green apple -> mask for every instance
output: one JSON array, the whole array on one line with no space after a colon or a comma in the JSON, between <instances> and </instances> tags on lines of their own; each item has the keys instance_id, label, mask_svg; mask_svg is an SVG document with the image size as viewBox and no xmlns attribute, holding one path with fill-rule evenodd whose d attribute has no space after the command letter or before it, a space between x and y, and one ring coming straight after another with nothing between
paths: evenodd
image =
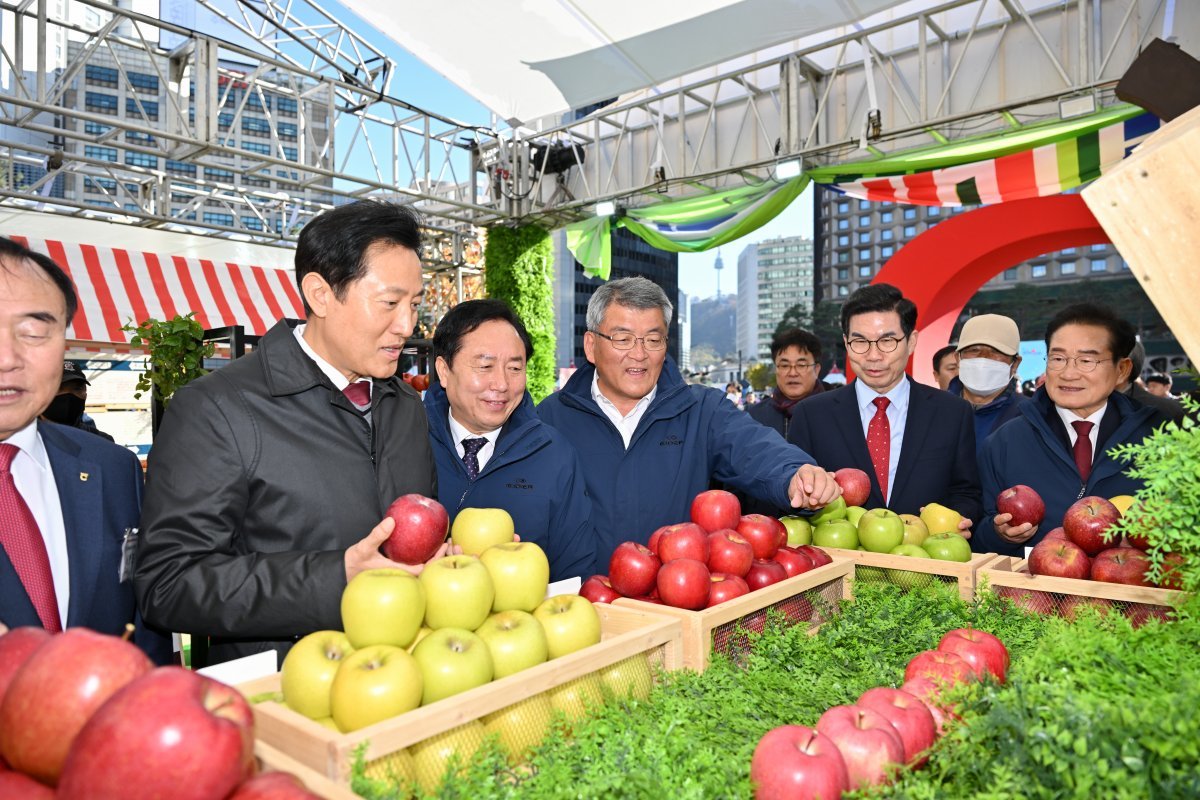
<instances>
[{"instance_id":1,"label":"green apple","mask_svg":"<svg viewBox=\"0 0 1200 800\"><path fill-rule=\"evenodd\" d=\"M589 599L576 595L559 595L546 599L534 612L534 616L544 629L548 645L550 660L601 642L601 625L599 616Z\"/></svg>"},{"instance_id":2,"label":"green apple","mask_svg":"<svg viewBox=\"0 0 1200 800\"><path fill-rule=\"evenodd\" d=\"M574 721L584 716L589 708L598 707L603 701L601 683L595 673L590 673L567 682L549 691L550 700L554 709L562 712L568 721Z\"/></svg>"},{"instance_id":3,"label":"green apple","mask_svg":"<svg viewBox=\"0 0 1200 800\"><path fill-rule=\"evenodd\" d=\"M492 611L499 612L515 609L531 612L544 601L549 583L549 566L547 557L540 546L532 542L511 542L494 545L480 554L480 559L491 576L495 591Z\"/></svg>"},{"instance_id":4,"label":"green apple","mask_svg":"<svg viewBox=\"0 0 1200 800\"><path fill-rule=\"evenodd\" d=\"M426 636L432 632L432 629L424 625L422 625L419 629L417 634L412 643L406 648L411 654L415 648Z\"/></svg>"},{"instance_id":5,"label":"green apple","mask_svg":"<svg viewBox=\"0 0 1200 800\"><path fill-rule=\"evenodd\" d=\"M598 671L604 694L617 698L630 698L643 701L647 700L654 685L653 675L645 653L641 653L617 662Z\"/></svg>"},{"instance_id":6,"label":"green apple","mask_svg":"<svg viewBox=\"0 0 1200 800\"><path fill-rule=\"evenodd\" d=\"M314 720L319 724L333 731L340 733L343 732L337 727L336 723L331 716L321 718Z\"/></svg>"},{"instance_id":7,"label":"green apple","mask_svg":"<svg viewBox=\"0 0 1200 800\"><path fill-rule=\"evenodd\" d=\"M414 657L401 648L387 645L375 645L355 651L343 661L334 679L330 694L332 716L339 730L348 733L414 709L420 705L423 689L421 671Z\"/></svg>"},{"instance_id":8,"label":"green apple","mask_svg":"<svg viewBox=\"0 0 1200 800\"><path fill-rule=\"evenodd\" d=\"M898 569L886 569L886 574L889 580L894 584L903 588L908 589L930 585L934 579L930 574L910 570ZM930 555L920 546L909 544L901 544L891 550L889 554L909 557L929 559Z\"/></svg>"},{"instance_id":9,"label":"green apple","mask_svg":"<svg viewBox=\"0 0 1200 800\"><path fill-rule=\"evenodd\" d=\"M902 543L888 552L893 555L897 555L920 558L932 558L927 551L923 548L919 546L905 543Z\"/></svg>"},{"instance_id":10,"label":"green apple","mask_svg":"<svg viewBox=\"0 0 1200 800\"><path fill-rule=\"evenodd\" d=\"M877 508L866 512L862 515L857 527L860 544L870 552L887 553L903 542L904 524L897 513L885 508Z\"/></svg>"},{"instance_id":11,"label":"green apple","mask_svg":"<svg viewBox=\"0 0 1200 800\"><path fill-rule=\"evenodd\" d=\"M861 518L868 511L864 507L858 506L848 506L846 510L846 519L853 524L857 526L860 522Z\"/></svg>"},{"instance_id":12,"label":"green apple","mask_svg":"<svg viewBox=\"0 0 1200 800\"><path fill-rule=\"evenodd\" d=\"M781 517L780 521L788 532L787 546L794 547L811 544L812 526L807 518L793 515Z\"/></svg>"},{"instance_id":13,"label":"green apple","mask_svg":"<svg viewBox=\"0 0 1200 800\"><path fill-rule=\"evenodd\" d=\"M477 556L493 545L514 541L515 532L513 519L507 511L497 508L464 508L456 516L451 528L451 540L453 544L461 547L464 554Z\"/></svg>"},{"instance_id":14,"label":"green apple","mask_svg":"<svg viewBox=\"0 0 1200 800\"><path fill-rule=\"evenodd\" d=\"M928 528L919 516L911 514L901 514L900 517L904 522L905 528L904 533L903 544L920 546L928 536L929 532Z\"/></svg>"},{"instance_id":15,"label":"green apple","mask_svg":"<svg viewBox=\"0 0 1200 800\"><path fill-rule=\"evenodd\" d=\"M813 544L822 547L832 547L852 550L859 546L858 533L854 525L844 519L835 519L816 525L813 531Z\"/></svg>"},{"instance_id":16,"label":"green apple","mask_svg":"<svg viewBox=\"0 0 1200 800\"><path fill-rule=\"evenodd\" d=\"M815 512L810 519L810 523L814 526L817 526L823 522L833 520L845 519L847 506L843 497L840 496L832 502Z\"/></svg>"},{"instance_id":17,"label":"green apple","mask_svg":"<svg viewBox=\"0 0 1200 800\"><path fill-rule=\"evenodd\" d=\"M855 580L859 582L868 583L882 583L887 581L887 576L883 568L856 564Z\"/></svg>"},{"instance_id":18,"label":"green apple","mask_svg":"<svg viewBox=\"0 0 1200 800\"><path fill-rule=\"evenodd\" d=\"M418 579L424 587L426 599L425 624L434 630L451 627L474 631L491 613L496 591L489 572L478 558L464 555L453 555L436 560L426 565Z\"/></svg>"},{"instance_id":19,"label":"green apple","mask_svg":"<svg viewBox=\"0 0 1200 800\"><path fill-rule=\"evenodd\" d=\"M386 781L395 786L405 786L415 782L416 776L413 758L407 749L401 749L394 751L385 756L367 762L364 767L364 773L366 777L377 780Z\"/></svg>"},{"instance_id":20,"label":"green apple","mask_svg":"<svg viewBox=\"0 0 1200 800\"><path fill-rule=\"evenodd\" d=\"M929 555L934 559L967 563L971 560L972 554L969 542L958 533L948 533L931 534L925 541L922 546Z\"/></svg>"},{"instance_id":21,"label":"green apple","mask_svg":"<svg viewBox=\"0 0 1200 800\"><path fill-rule=\"evenodd\" d=\"M287 707L311 719L317 720L330 716L330 694L334 678L344 659L355 651L345 633L338 631L317 631L302 638L291 648L283 662L281 670L281 690Z\"/></svg>"},{"instance_id":22,"label":"green apple","mask_svg":"<svg viewBox=\"0 0 1200 800\"><path fill-rule=\"evenodd\" d=\"M415 638L426 612L426 598L425 591L418 579L409 573L399 569L372 569L360 573L351 580L342 594L341 609L343 627L351 644L356 648L379 644L407 648Z\"/></svg>"},{"instance_id":23,"label":"green apple","mask_svg":"<svg viewBox=\"0 0 1200 800\"><path fill-rule=\"evenodd\" d=\"M959 525L963 518L959 512L937 503L929 503L921 509L920 518L925 524L930 535L951 532L958 533Z\"/></svg>"},{"instance_id":24,"label":"green apple","mask_svg":"<svg viewBox=\"0 0 1200 800\"><path fill-rule=\"evenodd\" d=\"M486 732L496 734L500 743L508 753L510 762L517 763L524 760L530 749L540 744L549 728L553 718L554 710L548 694L540 693L484 717L482 721Z\"/></svg>"},{"instance_id":25,"label":"green apple","mask_svg":"<svg viewBox=\"0 0 1200 800\"><path fill-rule=\"evenodd\" d=\"M426 795L432 795L442 783L452 761L457 763L460 774L468 767L476 752L482 746L486 734L482 723L475 720L458 727L426 739L409 747L417 783Z\"/></svg>"},{"instance_id":26,"label":"green apple","mask_svg":"<svg viewBox=\"0 0 1200 800\"><path fill-rule=\"evenodd\" d=\"M487 645L491 654L494 668L494 678L499 679L544 662L548 660L548 645L545 633L540 623L528 612L514 609L493 614L475 632Z\"/></svg>"},{"instance_id":27,"label":"green apple","mask_svg":"<svg viewBox=\"0 0 1200 800\"><path fill-rule=\"evenodd\" d=\"M494 669L490 650L485 642L473 632L457 628L440 628L425 637L412 654L420 669L423 687L421 705L428 705L445 698L490 682L493 678Z\"/></svg>"}]
</instances>

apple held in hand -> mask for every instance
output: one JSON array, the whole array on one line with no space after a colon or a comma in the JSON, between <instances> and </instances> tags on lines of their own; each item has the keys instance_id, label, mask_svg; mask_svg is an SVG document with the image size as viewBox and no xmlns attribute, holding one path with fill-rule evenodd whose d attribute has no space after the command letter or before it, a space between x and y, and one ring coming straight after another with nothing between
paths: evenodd
<instances>
[{"instance_id":1,"label":"apple held in hand","mask_svg":"<svg viewBox=\"0 0 1200 800\"><path fill-rule=\"evenodd\" d=\"M812 540L812 526L807 518L793 515L780 517L780 521L784 526L787 532L787 546L794 547L811 544Z\"/></svg>"},{"instance_id":2,"label":"apple held in hand","mask_svg":"<svg viewBox=\"0 0 1200 800\"><path fill-rule=\"evenodd\" d=\"M755 559L745 578L745 580L751 591L761 589L784 580L788 577L786 570L782 564L772 560Z\"/></svg>"},{"instance_id":3,"label":"apple held in hand","mask_svg":"<svg viewBox=\"0 0 1200 800\"><path fill-rule=\"evenodd\" d=\"M59 796L113 800L136 800L169 797L181 800L227 797L241 782L254 773L254 717L248 703L237 690L180 667L162 667L133 681L114 694L84 725L71 748L59 781Z\"/></svg>"},{"instance_id":4,"label":"apple held in hand","mask_svg":"<svg viewBox=\"0 0 1200 800\"><path fill-rule=\"evenodd\" d=\"M489 571L478 558L462 555L443 557L428 564L418 578L425 590L426 603L425 624L435 630L446 627L460 628L473 631L489 616L493 608L495 597L495 588Z\"/></svg>"},{"instance_id":5,"label":"apple held in hand","mask_svg":"<svg viewBox=\"0 0 1200 800\"><path fill-rule=\"evenodd\" d=\"M894 728L903 745L905 763L918 768L928 760L927 752L934 744L937 728L935 719L926 704L917 697L901 690L887 687L876 687L867 691L856 701L856 705L874 710L886 718Z\"/></svg>"},{"instance_id":6,"label":"apple held in hand","mask_svg":"<svg viewBox=\"0 0 1200 800\"><path fill-rule=\"evenodd\" d=\"M1002 514L1010 514L1012 517L1008 525L1017 526L1024 524L1030 524L1036 527L1043 521L1045 513L1045 505L1043 500L1035 490L1026 485L1018 484L1001 492L996 499L997 511Z\"/></svg>"},{"instance_id":7,"label":"apple held in hand","mask_svg":"<svg viewBox=\"0 0 1200 800\"><path fill-rule=\"evenodd\" d=\"M1142 551L1132 547L1117 547L1104 550L1097 554L1092 561L1090 575L1092 580L1136 586L1153 586L1146 576L1150 566L1149 557Z\"/></svg>"},{"instance_id":8,"label":"apple held in hand","mask_svg":"<svg viewBox=\"0 0 1200 800\"><path fill-rule=\"evenodd\" d=\"M697 495L692 502L690 510L691 521L697 524L707 532L725 529L736 529L741 518L741 503L734 494L721 490L707 490Z\"/></svg>"},{"instance_id":9,"label":"apple held in hand","mask_svg":"<svg viewBox=\"0 0 1200 800\"><path fill-rule=\"evenodd\" d=\"M739 576L722 573L711 573L709 593L706 607L711 607L749 593L750 589L745 580Z\"/></svg>"},{"instance_id":10,"label":"apple held in hand","mask_svg":"<svg viewBox=\"0 0 1200 800\"><path fill-rule=\"evenodd\" d=\"M655 585L658 571L661 566L661 560L648 548L636 542L624 542L616 547L609 561L609 579L614 589L626 597L640 597L648 593Z\"/></svg>"},{"instance_id":11,"label":"apple held in hand","mask_svg":"<svg viewBox=\"0 0 1200 800\"><path fill-rule=\"evenodd\" d=\"M437 500L416 494L408 494L395 499L384 514L396 522L392 533L382 546L383 554L391 560L407 564L423 564L433 557L444 542L449 528L449 517L444 507Z\"/></svg>"},{"instance_id":12,"label":"apple held in hand","mask_svg":"<svg viewBox=\"0 0 1200 800\"><path fill-rule=\"evenodd\" d=\"M937 503L930 503L921 508L920 519L925 523L930 535L949 532L958 532L960 524L963 518L959 512Z\"/></svg>"},{"instance_id":13,"label":"apple held in hand","mask_svg":"<svg viewBox=\"0 0 1200 800\"><path fill-rule=\"evenodd\" d=\"M769 559L773 558L779 547L787 541L787 530L777 519L761 514L751 514L742 516L737 526L737 532L750 543L756 559Z\"/></svg>"},{"instance_id":14,"label":"apple held in hand","mask_svg":"<svg viewBox=\"0 0 1200 800\"><path fill-rule=\"evenodd\" d=\"M994 635L980 630L963 628L949 631L941 639L938 646L938 651L955 653L964 659L972 668L978 678L982 680L986 674L991 674L999 684L1005 683L1007 671L1010 661L1008 650L1002 642Z\"/></svg>"},{"instance_id":15,"label":"apple held in hand","mask_svg":"<svg viewBox=\"0 0 1200 800\"><path fill-rule=\"evenodd\" d=\"M975 680L976 673L970 664L956 653L934 650L928 650L917 654L907 665L904 676L906 682L919 677L927 678L941 688Z\"/></svg>"},{"instance_id":16,"label":"apple held in hand","mask_svg":"<svg viewBox=\"0 0 1200 800\"><path fill-rule=\"evenodd\" d=\"M927 527L920 517L912 514L901 514L899 515L904 524L904 534L902 544L921 546L930 533Z\"/></svg>"},{"instance_id":17,"label":"apple held in hand","mask_svg":"<svg viewBox=\"0 0 1200 800\"><path fill-rule=\"evenodd\" d=\"M813 544L819 547L829 547L854 550L859 546L858 533L854 525L844 519L835 519L817 524L813 532Z\"/></svg>"},{"instance_id":18,"label":"apple held in hand","mask_svg":"<svg viewBox=\"0 0 1200 800\"><path fill-rule=\"evenodd\" d=\"M559 595L546 599L534 612L534 617L541 624L546 636L549 658L553 659L601 642L601 625L598 613L588 600L577 595Z\"/></svg>"},{"instance_id":19,"label":"apple held in hand","mask_svg":"<svg viewBox=\"0 0 1200 800\"><path fill-rule=\"evenodd\" d=\"M330 695L332 715L338 730L348 733L417 708L421 702L423 687L421 670L413 656L403 649L387 645L376 645L358 650L345 659L335 676Z\"/></svg>"},{"instance_id":20,"label":"apple held in hand","mask_svg":"<svg viewBox=\"0 0 1200 800\"><path fill-rule=\"evenodd\" d=\"M693 523L685 523L664 528L658 540L656 553L663 564L678 559L693 559L703 563L708 561L710 550L709 535L703 528Z\"/></svg>"},{"instance_id":21,"label":"apple held in hand","mask_svg":"<svg viewBox=\"0 0 1200 800\"><path fill-rule=\"evenodd\" d=\"M888 781L889 775L905 762L904 747L895 729L887 719L876 711L856 705L830 707L820 718L816 727L817 731L832 740L841 753L849 774L851 789L879 785Z\"/></svg>"},{"instance_id":22,"label":"apple held in hand","mask_svg":"<svg viewBox=\"0 0 1200 800\"><path fill-rule=\"evenodd\" d=\"M490 682L495 674L490 649L484 640L471 631L454 628L442 628L431 632L414 650L412 655L420 669L422 680L422 705L428 705L437 701Z\"/></svg>"},{"instance_id":23,"label":"apple held in hand","mask_svg":"<svg viewBox=\"0 0 1200 800\"><path fill-rule=\"evenodd\" d=\"M1078 500L1066 510L1063 520L1063 527L1067 537L1090 557L1111 546L1104 535L1108 528L1120 518L1120 511L1107 499L1096 496L1089 496Z\"/></svg>"},{"instance_id":24,"label":"apple held in hand","mask_svg":"<svg viewBox=\"0 0 1200 800\"><path fill-rule=\"evenodd\" d=\"M499 679L544 662L550 657L545 633L540 624L531 614L521 610L509 610L493 614L474 633L486 643L491 655L495 680Z\"/></svg>"},{"instance_id":25,"label":"apple held in hand","mask_svg":"<svg viewBox=\"0 0 1200 800\"><path fill-rule=\"evenodd\" d=\"M962 536L957 533L947 532L948 533L931 534L921 546L933 559L966 563L971 560L972 554L969 542Z\"/></svg>"},{"instance_id":26,"label":"apple held in hand","mask_svg":"<svg viewBox=\"0 0 1200 800\"><path fill-rule=\"evenodd\" d=\"M459 546L466 555L479 555L493 545L513 542L515 535L514 523L511 516L506 510L497 508L473 508L467 507L458 512L451 527L451 540L453 544Z\"/></svg>"},{"instance_id":27,"label":"apple held in hand","mask_svg":"<svg viewBox=\"0 0 1200 800\"><path fill-rule=\"evenodd\" d=\"M894 512L885 508L878 508L867 511L859 520L857 528L859 543L871 552L886 553L903 543L904 533L904 521Z\"/></svg>"},{"instance_id":28,"label":"apple held in hand","mask_svg":"<svg viewBox=\"0 0 1200 800\"><path fill-rule=\"evenodd\" d=\"M0 636L0 705L2 703L9 684L18 670L39 647L51 639L51 633L40 627L25 626L12 629Z\"/></svg>"},{"instance_id":29,"label":"apple held in hand","mask_svg":"<svg viewBox=\"0 0 1200 800\"><path fill-rule=\"evenodd\" d=\"M834 479L841 489L843 498L847 506L862 506L867 500L870 495L871 487L870 479L866 472L855 468L841 468L834 473Z\"/></svg>"},{"instance_id":30,"label":"apple held in hand","mask_svg":"<svg viewBox=\"0 0 1200 800\"><path fill-rule=\"evenodd\" d=\"M316 631L305 636L290 649L283 662L281 670L281 689L286 707L311 719L317 720L331 716L330 694L334 678L343 661L355 650L346 634L340 631Z\"/></svg>"},{"instance_id":31,"label":"apple held in hand","mask_svg":"<svg viewBox=\"0 0 1200 800\"><path fill-rule=\"evenodd\" d=\"M593 575L583 582L578 594L593 603L610 603L623 596L613 588L607 576L601 575Z\"/></svg>"},{"instance_id":32,"label":"apple held in hand","mask_svg":"<svg viewBox=\"0 0 1200 800\"><path fill-rule=\"evenodd\" d=\"M710 589L710 573L704 562L689 558L678 558L663 564L657 575L657 586L660 598L668 605L679 608L698 610L706 607Z\"/></svg>"},{"instance_id":33,"label":"apple held in hand","mask_svg":"<svg viewBox=\"0 0 1200 800\"><path fill-rule=\"evenodd\" d=\"M150 671L153 665L136 646L118 637L97 633L84 628L72 628L54 636L33 652L13 677L0 707L0 757L14 769L49 785L56 784L73 741L80 730L98 708L121 688Z\"/></svg>"},{"instance_id":34,"label":"apple held in hand","mask_svg":"<svg viewBox=\"0 0 1200 800\"><path fill-rule=\"evenodd\" d=\"M1045 540L1032 548L1028 561L1028 567L1030 574L1079 579L1088 578L1090 573L1090 560L1084 550L1069 540Z\"/></svg>"},{"instance_id":35,"label":"apple held in hand","mask_svg":"<svg viewBox=\"0 0 1200 800\"><path fill-rule=\"evenodd\" d=\"M352 579L343 592L341 600L341 615L345 634L354 649L377 644L407 647L412 643L425 616L426 608L425 589L416 577L400 569L374 569L361 572Z\"/></svg>"},{"instance_id":36,"label":"apple held in hand","mask_svg":"<svg viewBox=\"0 0 1200 800\"><path fill-rule=\"evenodd\" d=\"M750 543L740 534L733 530L720 530L709 534L710 554L707 563L711 572L729 574L744 577L749 570L754 558L754 550Z\"/></svg>"},{"instance_id":37,"label":"apple held in hand","mask_svg":"<svg viewBox=\"0 0 1200 800\"><path fill-rule=\"evenodd\" d=\"M835 800L850 789L850 776L837 744L813 728L796 725L787 725L770 730L759 741L752 756L750 776L755 788L755 800Z\"/></svg>"},{"instance_id":38,"label":"apple held in hand","mask_svg":"<svg viewBox=\"0 0 1200 800\"><path fill-rule=\"evenodd\" d=\"M495 545L485 550L479 558L491 577L495 593L492 610L496 612L511 610L533 611L545 598L549 582L550 571L547 556L540 546L532 542L510 542Z\"/></svg>"}]
</instances>

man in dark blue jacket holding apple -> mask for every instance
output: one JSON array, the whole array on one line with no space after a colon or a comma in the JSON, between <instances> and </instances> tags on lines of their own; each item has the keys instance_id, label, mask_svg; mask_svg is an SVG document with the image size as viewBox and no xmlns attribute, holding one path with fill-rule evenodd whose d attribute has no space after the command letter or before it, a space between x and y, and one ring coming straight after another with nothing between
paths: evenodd
<instances>
[{"instance_id":1,"label":"man in dark blue jacket holding apple","mask_svg":"<svg viewBox=\"0 0 1200 800\"><path fill-rule=\"evenodd\" d=\"M584 347L589 364L579 369L561 390L545 399L538 407L539 417L571 441L583 462L597 539L594 572L606 573L611 552L624 540L644 542L657 527L689 520L691 501L715 480L783 508L818 508L835 499L840 492L830 473L816 465L811 457L725 400L724 394L716 389L685 384L675 364L666 355L667 335L673 307L661 288L645 278L635 277L608 282L589 300Z\"/></svg>"}]
</instances>

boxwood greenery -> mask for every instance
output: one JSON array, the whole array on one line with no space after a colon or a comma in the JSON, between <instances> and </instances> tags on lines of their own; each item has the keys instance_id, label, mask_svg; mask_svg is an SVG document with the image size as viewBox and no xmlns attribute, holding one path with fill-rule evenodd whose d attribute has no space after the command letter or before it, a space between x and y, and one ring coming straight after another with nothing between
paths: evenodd
<instances>
[{"instance_id":1,"label":"boxwood greenery","mask_svg":"<svg viewBox=\"0 0 1200 800\"><path fill-rule=\"evenodd\" d=\"M534 353L528 365L528 389L536 403L553 391L556 378L555 334L552 283L552 251L550 235L542 228L532 224L514 228L497 226L489 230L485 252L485 291L488 297L506 300L526 325L533 343Z\"/></svg>"}]
</instances>

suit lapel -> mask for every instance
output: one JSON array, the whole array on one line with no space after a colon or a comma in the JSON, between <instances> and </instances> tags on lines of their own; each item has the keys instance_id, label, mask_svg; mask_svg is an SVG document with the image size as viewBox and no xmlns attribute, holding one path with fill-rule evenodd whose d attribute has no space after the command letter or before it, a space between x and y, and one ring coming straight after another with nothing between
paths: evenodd
<instances>
[{"instance_id":1,"label":"suit lapel","mask_svg":"<svg viewBox=\"0 0 1200 800\"><path fill-rule=\"evenodd\" d=\"M48 426L40 426L40 432L50 460L56 483L62 512L68 552L70 595L67 619L67 626L78 624L92 604L98 577L97 573L104 527L102 497L102 476L98 465L80 456L78 447L64 437L60 437ZM108 576L115 580L117 576Z\"/></svg>"},{"instance_id":2,"label":"suit lapel","mask_svg":"<svg viewBox=\"0 0 1200 800\"><path fill-rule=\"evenodd\" d=\"M912 467L920 448L920 443L926 440L932 420L925 403L927 396L922 385L910 380L909 406L905 423L905 430L894 483L891 494L893 501L899 497L913 471Z\"/></svg>"},{"instance_id":3,"label":"suit lapel","mask_svg":"<svg viewBox=\"0 0 1200 800\"><path fill-rule=\"evenodd\" d=\"M854 466L866 473L870 478L872 489L868 507L883 507L882 492L878 482L863 431L861 414L857 404L857 393L852 383L835 393L835 405L837 409L835 420L846 447L846 452L850 454Z\"/></svg>"}]
</instances>

